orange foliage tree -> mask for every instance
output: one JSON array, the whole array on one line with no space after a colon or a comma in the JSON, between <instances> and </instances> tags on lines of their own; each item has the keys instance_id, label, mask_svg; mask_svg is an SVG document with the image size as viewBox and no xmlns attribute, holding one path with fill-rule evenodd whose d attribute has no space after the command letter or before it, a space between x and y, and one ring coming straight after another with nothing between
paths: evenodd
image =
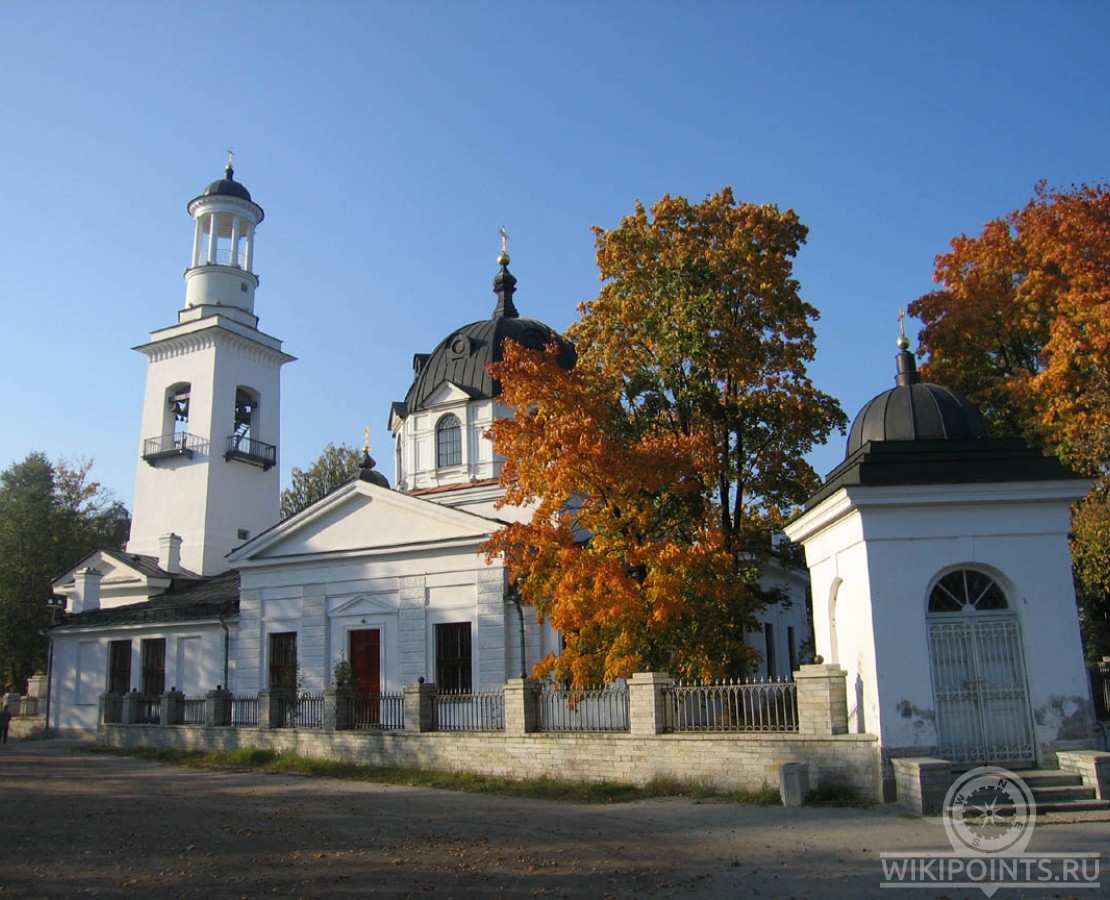
<instances>
[{"instance_id":1,"label":"orange foliage tree","mask_svg":"<svg viewBox=\"0 0 1110 900\"><path fill-rule=\"evenodd\" d=\"M1076 471L1095 478L1093 489L1076 510L1073 552L1089 653L1110 653L1110 375L1110 186L1079 186L1067 191L1049 190L1042 182L1026 206L986 225L978 237L959 236L951 242L951 252L937 256L934 277L943 287L910 303L909 311L923 322L919 352L929 357L922 369L926 377L963 392L978 404L997 435L1023 435L1035 445L1055 453Z\"/></svg>"},{"instance_id":2,"label":"orange foliage tree","mask_svg":"<svg viewBox=\"0 0 1110 900\"><path fill-rule=\"evenodd\" d=\"M542 354L509 345L493 373L502 383L501 399L515 414L492 425L494 444L503 457L504 504L535 507L531 520L502 528L487 544L487 551L504 559L513 585L564 637L565 649L538 664L536 675L554 674L580 685L651 669L700 678L745 674L757 657L743 642L758 610L779 594L760 585L761 564L772 554L771 534L819 481L803 455L846 421L837 401L812 387L805 366L813 358L815 309L801 299L791 265L808 232L793 212L739 202L725 189L698 204L667 195L647 211L641 204L613 230L594 229L602 288L597 298L584 304L568 336L577 344L578 362L569 372L556 365L557 347Z\"/></svg>"}]
</instances>

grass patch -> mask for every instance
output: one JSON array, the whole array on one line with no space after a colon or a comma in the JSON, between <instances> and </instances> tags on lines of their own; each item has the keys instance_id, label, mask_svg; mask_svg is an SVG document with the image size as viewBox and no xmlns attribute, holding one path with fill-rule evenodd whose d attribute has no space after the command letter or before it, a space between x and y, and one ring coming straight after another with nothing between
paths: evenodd
<instances>
[{"instance_id":1,"label":"grass patch","mask_svg":"<svg viewBox=\"0 0 1110 900\"><path fill-rule=\"evenodd\" d=\"M201 751L160 748L119 748L96 746L89 751L141 758L161 763L193 767L268 772L388 784L591 804L628 802L659 797L683 797L698 800L760 805L777 805L781 802L778 789L766 788L759 792L723 791L706 784L659 777L642 786L611 782L580 782L544 777L528 779L509 779L464 772L451 772L404 767L369 766L346 762L322 760L264 749Z\"/></svg>"}]
</instances>

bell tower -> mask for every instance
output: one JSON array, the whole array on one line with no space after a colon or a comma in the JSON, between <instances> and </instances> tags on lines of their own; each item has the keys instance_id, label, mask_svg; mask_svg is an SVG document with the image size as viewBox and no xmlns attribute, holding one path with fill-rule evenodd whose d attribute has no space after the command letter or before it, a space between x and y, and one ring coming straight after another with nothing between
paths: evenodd
<instances>
[{"instance_id":1,"label":"bell tower","mask_svg":"<svg viewBox=\"0 0 1110 900\"><path fill-rule=\"evenodd\" d=\"M244 185L235 181L230 152L224 177L213 182L186 207L194 222L191 262L185 273L185 307L178 312L177 324L152 332L150 342L134 348L148 359L140 449L128 552L158 557L164 568L178 564L177 554L159 553L170 533L180 538L179 568L195 574L214 575L227 569L224 556L232 549L279 520L278 458L281 366L295 358L283 352L281 341L259 330L253 304L259 280L254 270L255 231L265 216Z\"/></svg>"}]
</instances>

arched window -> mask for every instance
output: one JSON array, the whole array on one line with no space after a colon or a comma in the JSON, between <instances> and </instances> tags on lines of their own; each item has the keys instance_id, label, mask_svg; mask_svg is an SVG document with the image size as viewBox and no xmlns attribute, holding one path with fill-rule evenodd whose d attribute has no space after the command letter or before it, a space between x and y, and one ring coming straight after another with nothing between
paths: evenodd
<instances>
[{"instance_id":1,"label":"arched window","mask_svg":"<svg viewBox=\"0 0 1110 900\"><path fill-rule=\"evenodd\" d=\"M461 429L459 420L454 414L448 414L439 419L436 426L437 448L437 467L441 468L445 467L461 465L462 460L461 447Z\"/></svg>"},{"instance_id":2,"label":"arched window","mask_svg":"<svg viewBox=\"0 0 1110 900\"><path fill-rule=\"evenodd\" d=\"M936 584L930 593L928 607L929 613L970 613L980 611L996 611L1009 609L1009 605L1004 591L996 581L984 572L972 569L958 569L943 576Z\"/></svg>"}]
</instances>

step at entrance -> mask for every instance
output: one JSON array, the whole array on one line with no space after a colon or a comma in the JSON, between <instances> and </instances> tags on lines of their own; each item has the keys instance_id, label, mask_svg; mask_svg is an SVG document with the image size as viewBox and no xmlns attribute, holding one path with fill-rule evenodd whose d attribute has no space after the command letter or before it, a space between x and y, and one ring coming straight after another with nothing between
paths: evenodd
<instances>
[{"instance_id":1,"label":"step at entrance","mask_svg":"<svg viewBox=\"0 0 1110 900\"><path fill-rule=\"evenodd\" d=\"M1070 812L1110 810L1110 800L1098 800L1094 787L1084 786L1080 776L1055 770L1026 770L1013 773L1024 781L1031 791L1038 813L1053 812ZM999 807L1000 812L1013 811L1013 805ZM958 811L950 807L950 811Z\"/></svg>"}]
</instances>

